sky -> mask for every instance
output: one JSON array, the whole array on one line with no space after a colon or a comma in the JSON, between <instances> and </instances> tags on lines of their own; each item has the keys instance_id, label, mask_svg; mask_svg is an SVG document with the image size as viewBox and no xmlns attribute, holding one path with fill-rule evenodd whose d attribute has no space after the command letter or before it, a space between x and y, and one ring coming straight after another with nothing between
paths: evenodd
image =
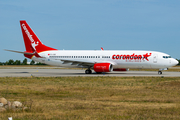
<instances>
[{"instance_id":1,"label":"sky","mask_svg":"<svg viewBox=\"0 0 180 120\"><path fill-rule=\"evenodd\" d=\"M39 38L45 45L61 50L98 50L102 47L106 50L146 50L157 51L169 54L174 58L180 59L180 0L175 0L171 1L167 0L28 0L30 1L22 0L0 0L0 62L4 62L10 59L22 61L25 57L21 54L4 51L4 49L7 49L19 51L25 51L25 48L19 21L22 20L26 20L27 22Z\"/></svg>"}]
</instances>

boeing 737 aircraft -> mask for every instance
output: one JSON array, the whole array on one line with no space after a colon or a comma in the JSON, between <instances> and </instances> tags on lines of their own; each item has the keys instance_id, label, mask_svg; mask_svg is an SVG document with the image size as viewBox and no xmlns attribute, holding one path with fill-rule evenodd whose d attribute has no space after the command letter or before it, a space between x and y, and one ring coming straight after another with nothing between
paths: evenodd
<instances>
[{"instance_id":1,"label":"boeing 737 aircraft","mask_svg":"<svg viewBox=\"0 0 180 120\"><path fill-rule=\"evenodd\" d=\"M64 67L75 67L88 68L85 71L86 74L91 74L92 72L91 68L92 69L97 73L116 71L126 71L130 68L144 68L155 69L159 69L158 74L162 74L162 70L166 70L170 67L174 66L178 64L178 61L173 58L172 59L170 55L160 52L152 51L148 51L126 50L103 50L103 48L100 50L58 50L47 46L43 44L42 43L35 34L26 22L26 21L23 20L19 22L22 30L22 33L26 50L25 52L16 51L12 50L6 50L8 51L20 53L24 54L24 56L35 61L43 63L50 65Z\"/></svg>"}]
</instances>

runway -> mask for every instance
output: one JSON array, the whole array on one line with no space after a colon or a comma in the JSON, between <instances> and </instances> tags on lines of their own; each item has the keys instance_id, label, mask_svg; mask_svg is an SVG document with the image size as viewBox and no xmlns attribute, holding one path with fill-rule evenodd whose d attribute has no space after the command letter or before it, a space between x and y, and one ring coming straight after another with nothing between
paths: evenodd
<instances>
[{"instance_id":1,"label":"runway","mask_svg":"<svg viewBox=\"0 0 180 120\"><path fill-rule=\"evenodd\" d=\"M32 77L30 76L38 77L56 77L73 76L122 76L126 77L131 76L146 76L163 77L161 76L168 77L180 77L180 72L169 72L163 71L163 74L159 76L157 71L135 71L117 72L111 72L107 73L97 74L94 72L91 74L85 74L85 70L66 69L37 69L39 68L28 69L22 68L24 69L0 69L0 77Z\"/></svg>"}]
</instances>

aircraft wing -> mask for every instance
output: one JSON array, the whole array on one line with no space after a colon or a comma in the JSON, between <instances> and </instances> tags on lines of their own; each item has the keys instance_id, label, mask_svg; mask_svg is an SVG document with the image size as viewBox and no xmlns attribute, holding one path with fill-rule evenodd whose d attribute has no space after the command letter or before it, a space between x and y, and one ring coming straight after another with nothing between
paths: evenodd
<instances>
[{"instance_id":1,"label":"aircraft wing","mask_svg":"<svg viewBox=\"0 0 180 120\"><path fill-rule=\"evenodd\" d=\"M96 61L91 62L87 61L89 62L83 61L70 60L60 59L60 60L64 62L61 64L68 64L80 66L87 67L93 67L95 63L112 63L110 64L114 65L116 64L109 61L101 61L103 62L99 61L98 62Z\"/></svg>"},{"instance_id":2,"label":"aircraft wing","mask_svg":"<svg viewBox=\"0 0 180 120\"><path fill-rule=\"evenodd\" d=\"M59 59L64 62L61 64L68 64L80 66L88 67L92 67L96 62L91 62L79 61L73 60L69 60Z\"/></svg>"}]
</instances>

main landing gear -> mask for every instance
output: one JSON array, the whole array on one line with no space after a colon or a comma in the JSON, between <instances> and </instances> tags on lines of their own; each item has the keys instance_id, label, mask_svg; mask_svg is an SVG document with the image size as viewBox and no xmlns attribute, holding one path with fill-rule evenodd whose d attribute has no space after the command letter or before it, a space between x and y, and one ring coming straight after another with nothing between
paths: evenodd
<instances>
[{"instance_id":1,"label":"main landing gear","mask_svg":"<svg viewBox=\"0 0 180 120\"><path fill-rule=\"evenodd\" d=\"M158 71L158 74L161 75L162 73L162 71Z\"/></svg>"},{"instance_id":2,"label":"main landing gear","mask_svg":"<svg viewBox=\"0 0 180 120\"><path fill-rule=\"evenodd\" d=\"M88 69L86 71L85 69L85 74L91 74L92 72L92 70Z\"/></svg>"}]
</instances>

